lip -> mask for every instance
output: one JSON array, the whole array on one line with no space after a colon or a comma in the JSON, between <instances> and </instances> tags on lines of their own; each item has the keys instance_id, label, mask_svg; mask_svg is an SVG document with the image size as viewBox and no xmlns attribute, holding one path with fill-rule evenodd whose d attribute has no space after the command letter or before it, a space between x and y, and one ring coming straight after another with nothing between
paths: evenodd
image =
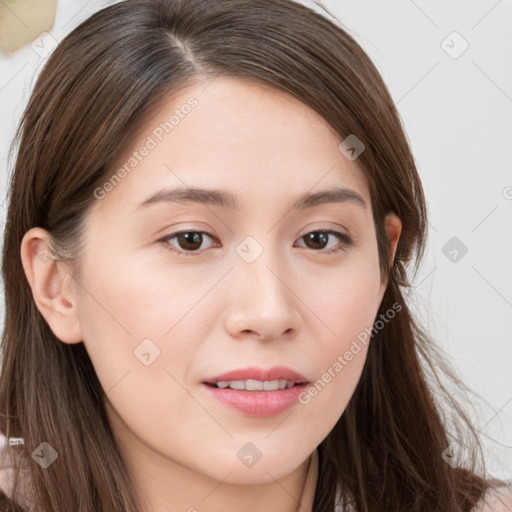
<instances>
[{"instance_id":1,"label":"lip","mask_svg":"<svg viewBox=\"0 0 512 512\"><path fill-rule=\"evenodd\" d=\"M212 384L221 381L226 381L247 380L251 379L263 381L284 380L300 383L307 382L307 378L295 371L285 366L275 366L268 369L264 369L257 367L250 367L231 371L204 380L203 383L208 383Z\"/></svg>"},{"instance_id":2,"label":"lip","mask_svg":"<svg viewBox=\"0 0 512 512\"><path fill-rule=\"evenodd\" d=\"M277 415L297 403L299 395L308 385L307 379L302 375L289 368L282 366L278 366L268 369L263 369L255 367L236 370L224 373L215 377L209 378L202 382L202 386L210 396L250 417L269 417ZM248 380L251 379L263 381L285 380L297 383L293 387L280 390L266 391L235 390L228 388L216 388L209 385L221 381Z\"/></svg>"}]
</instances>

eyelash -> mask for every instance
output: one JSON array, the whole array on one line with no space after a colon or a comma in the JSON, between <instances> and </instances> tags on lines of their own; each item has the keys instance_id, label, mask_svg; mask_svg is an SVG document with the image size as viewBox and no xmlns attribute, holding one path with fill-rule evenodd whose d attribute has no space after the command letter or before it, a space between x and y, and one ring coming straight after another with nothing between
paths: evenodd
<instances>
[{"instance_id":1,"label":"eyelash","mask_svg":"<svg viewBox=\"0 0 512 512\"><path fill-rule=\"evenodd\" d=\"M346 251L354 244L352 239L349 235L330 229L325 230L314 230L303 235L299 240L313 233L319 233L336 236L342 243L337 247L326 250L321 249L317 250L311 249L315 252L318 252L322 254L332 254L341 251ZM206 231L185 230L173 233L158 240L158 242L162 242L166 250L176 253L180 256L187 257L200 255L201 251L198 250L194 251L181 251L171 248L169 241L181 234L186 234L197 233L208 236L213 240L217 238Z\"/></svg>"}]
</instances>

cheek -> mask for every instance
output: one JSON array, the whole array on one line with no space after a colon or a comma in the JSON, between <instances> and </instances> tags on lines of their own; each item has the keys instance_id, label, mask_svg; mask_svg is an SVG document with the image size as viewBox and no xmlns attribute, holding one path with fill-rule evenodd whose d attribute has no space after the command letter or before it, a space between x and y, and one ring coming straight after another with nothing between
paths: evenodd
<instances>
[{"instance_id":1,"label":"cheek","mask_svg":"<svg viewBox=\"0 0 512 512\"><path fill-rule=\"evenodd\" d=\"M129 332L132 339L161 338L188 314L191 310L212 287L212 275L221 275L229 269L229 265L207 267L203 264L200 268L178 263L162 248L160 253L155 250L156 257L147 257L136 252L119 259L102 259L101 266L91 269L92 278L90 285L95 294L93 308L97 310L99 305L103 311L102 315L107 322L121 327L121 332ZM103 253L108 256L108 249Z\"/></svg>"},{"instance_id":2,"label":"cheek","mask_svg":"<svg viewBox=\"0 0 512 512\"><path fill-rule=\"evenodd\" d=\"M299 401L304 407L304 415L308 418L310 435L318 438L319 442L325 437L339 420L346 408L359 382L366 359L371 337L371 330L378 307L377 303L372 295L358 294L359 302L348 298L337 301L336 313L331 317L329 326L336 334L329 337L319 338L314 355L318 371L313 382L299 397Z\"/></svg>"},{"instance_id":3,"label":"cheek","mask_svg":"<svg viewBox=\"0 0 512 512\"><path fill-rule=\"evenodd\" d=\"M179 430L175 411L179 411L180 421L188 423L190 435L199 435L201 424L193 419L201 416L203 411L194 403L181 385L193 354L190 340L183 336L183 325L187 325L186 313L195 294L186 292L187 288L180 284L176 284L176 291L170 288L159 272L138 271L125 262L119 260L119 265L107 264L104 260L88 281L87 291L83 294L80 309L80 318L83 328L85 346L106 396L106 400L112 414L121 419L141 439L165 439L170 452L179 451L177 437L169 434Z\"/></svg>"},{"instance_id":4,"label":"cheek","mask_svg":"<svg viewBox=\"0 0 512 512\"><path fill-rule=\"evenodd\" d=\"M133 267L121 258L116 262L100 257L96 261L90 260L83 272L86 277L81 292L78 311L84 335L84 342L99 379L105 391L111 390L129 371L141 384L156 385L156 372L147 372L139 376L138 372L146 369L143 363L148 358L157 361L164 348L162 342L163 334L172 327L176 314L176 302L170 301L168 296L173 294L167 290L167 296L164 296L164 285L142 268Z\"/></svg>"},{"instance_id":5,"label":"cheek","mask_svg":"<svg viewBox=\"0 0 512 512\"><path fill-rule=\"evenodd\" d=\"M329 308L329 313L326 317L330 320L330 325L335 334L333 336L337 342L333 343L327 343L325 349L327 353L335 344L338 350L346 348L345 346L350 340L354 339L367 328L371 328L379 306L380 298L378 294L379 284L377 280L369 282L359 282L345 283L340 291L333 292L330 296L330 300L325 304L325 308Z\"/></svg>"},{"instance_id":6,"label":"cheek","mask_svg":"<svg viewBox=\"0 0 512 512\"><path fill-rule=\"evenodd\" d=\"M300 396L300 402L311 411L315 410L318 414L308 414L314 423L313 429L327 435L344 411L359 381L365 363L371 336L371 331L380 303L379 289L380 283L380 276L376 262L371 258L366 261L362 258L355 263L340 268L335 277L323 280L322 289L309 287L316 292L309 295L311 303L315 305L314 311L325 327L322 331L324 335L315 337L315 346L314 357L319 368L314 384Z\"/></svg>"},{"instance_id":7,"label":"cheek","mask_svg":"<svg viewBox=\"0 0 512 512\"><path fill-rule=\"evenodd\" d=\"M182 417L192 413L187 409L188 396L177 382L186 382L187 371L199 349L200 341L206 338L211 326L203 324L198 316L198 310L206 314L209 306L211 312L216 306L207 300L212 279L203 273L180 271L180 265L163 265L167 260L148 262L136 255L117 258L107 257L117 253L105 243L102 252L102 257L84 259L84 270L86 289L82 294L79 315L84 334L84 343L106 396L134 427L147 428L143 421L159 411L167 411L171 408L181 410ZM140 407L149 407L143 414ZM163 421L167 430L172 426ZM200 415L201 411L193 409L196 415Z\"/></svg>"},{"instance_id":8,"label":"cheek","mask_svg":"<svg viewBox=\"0 0 512 512\"><path fill-rule=\"evenodd\" d=\"M323 337L321 347L323 353L332 355L332 351L346 349L347 344L367 328L372 326L380 304L380 275L377 259L371 252L355 254L349 258L336 270L304 285L309 291L304 290L318 317L322 319L328 330L330 335Z\"/></svg>"}]
</instances>

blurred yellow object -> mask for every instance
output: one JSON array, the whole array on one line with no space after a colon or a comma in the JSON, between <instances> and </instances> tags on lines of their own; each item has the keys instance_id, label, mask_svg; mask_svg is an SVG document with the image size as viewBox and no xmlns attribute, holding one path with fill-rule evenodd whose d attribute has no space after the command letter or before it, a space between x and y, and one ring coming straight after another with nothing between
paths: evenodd
<instances>
[{"instance_id":1,"label":"blurred yellow object","mask_svg":"<svg viewBox=\"0 0 512 512\"><path fill-rule=\"evenodd\" d=\"M3 52L10 53L15 51L29 44L40 34L51 29L55 19L57 0L0 0L0 47Z\"/></svg>"}]
</instances>

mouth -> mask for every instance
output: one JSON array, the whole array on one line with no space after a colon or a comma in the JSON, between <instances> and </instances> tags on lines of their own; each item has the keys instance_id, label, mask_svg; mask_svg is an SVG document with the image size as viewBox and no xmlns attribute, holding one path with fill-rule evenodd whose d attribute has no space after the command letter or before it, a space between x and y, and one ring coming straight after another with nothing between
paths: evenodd
<instances>
[{"instance_id":1,"label":"mouth","mask_svg":"<svg viewBox=\"0 0 512 512\"><path fill-rule=\"evenodd\" d=\"M308 380L301 374L285 366L276 366L266 369L255 367L243 368L230 371L207 379L202 383L212 387L223 389L229 389L241 391L277 391L291 388L295 386L308 383Z\"/></svg>"},{"instance_id":2,"label":"mouth","mask_svg":"<svg viewBox=\"0 0 512 512\"><path fill-rule=\"evenodd\" d=\"M309 385L309 381L302 375L287 367L279 366L266 370L255 367L231 371L208 379L202 383L209 396L244 415L257 418L276 416L297 403L299 396Z\"/></svg>"},{"instance_id":3,"label":"mouth","mask_svg":"<svg viewBox=\"0 0 512 512\"><path fill-rule=\"evenodd\" d=\"M287 389L304 384L307 384L307 381L298 382L283 380L262 381L253 379L249 379L245 380L222 381L214 382L205 382L206 385L214 388L223 389L229 389L241 391L245 390L248 391L275 391Z\"/></svg>"}]
</instances>

